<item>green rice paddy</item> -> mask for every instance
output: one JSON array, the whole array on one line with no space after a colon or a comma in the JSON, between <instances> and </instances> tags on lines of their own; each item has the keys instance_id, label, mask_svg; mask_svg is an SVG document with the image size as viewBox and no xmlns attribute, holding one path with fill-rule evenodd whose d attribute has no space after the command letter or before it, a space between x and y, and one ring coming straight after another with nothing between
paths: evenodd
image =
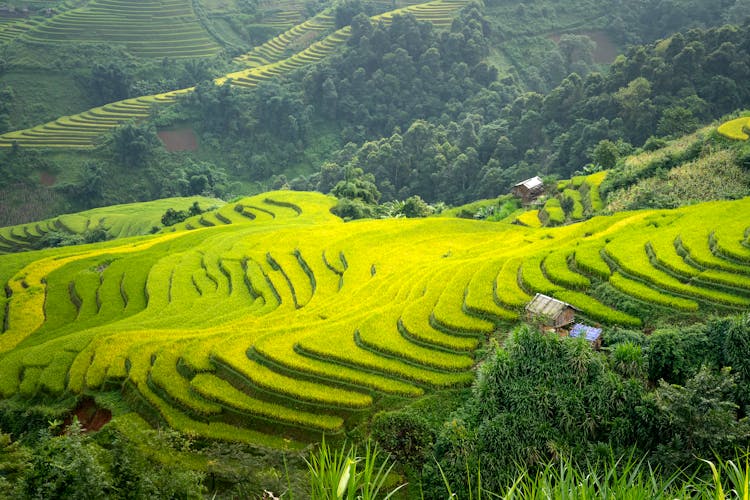
<instances>
[{"instance_id":1,"label":"green rice paddy","mask_svg":"<svg viewBox=\"0 0 750 500\"><path fill-rule=\"evenodd\" d=\"M555 228L534 228L513 224L446 218L367 220L345 223L329 212L336 200L321 194L279 191L235 201L160 233L83 246L0 255L0 278L6 291L0 324L0 395L4 398L34 399L121 389L125 403L152 425L165 424L192 435L280 448L298 447L325 434L341 434L354 427L385 398L411 398L445 388L470 385L476 347L520 318L524 305L535 292L548 293L575 306L585 322L633 327L648 326L639 309L624 311L592 290L607 286L633 303L668 308L676 316L692 317L750 308L749 200L713 202L673 210L626 212ZM70 225L84 229L91 215L68 216ZM122 223L122 227L148 227L145 221ZM7 239L26 234L4 229Z\"/></svg>"}]
</instances>

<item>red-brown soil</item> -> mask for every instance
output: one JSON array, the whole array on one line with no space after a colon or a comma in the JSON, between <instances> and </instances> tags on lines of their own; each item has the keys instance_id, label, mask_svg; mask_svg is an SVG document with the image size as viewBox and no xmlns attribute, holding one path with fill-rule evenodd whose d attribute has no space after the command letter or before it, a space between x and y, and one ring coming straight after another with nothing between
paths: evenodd
<instances>
[{"instance_id":1,"label":"red-brown soil","mask_svg":"<svg viewBox=\"0 0 750 500\"><path fill-rule=\"evenodd\" d=\"M85 433L86 432L94 432L98 431L112 419L112 413L108 410L97 406L93 399L89 398L84 398L79 404L70 417L66 418L64 425L67 430L73 420L73 416L77 417Z\"/></svg>"},{"instance_id":2,"label":"red-brown soil","mask_svg":"<svg viewBox=\"0 0 750 500\"><path fill-rule=\"evenodd\" d=\"M159 131L157 134L163 143L166 149L171 152L186 151L196 151L198 148L198 143L197 138L192 128L182 128L180 129Z\"/></svg>"}]
</instances>

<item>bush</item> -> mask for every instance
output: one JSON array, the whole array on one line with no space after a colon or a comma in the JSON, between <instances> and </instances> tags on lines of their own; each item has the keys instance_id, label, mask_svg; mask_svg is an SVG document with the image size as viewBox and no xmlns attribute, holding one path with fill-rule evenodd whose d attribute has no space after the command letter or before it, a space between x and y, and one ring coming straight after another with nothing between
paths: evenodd
<instances>
[{"instance_id":1,"label":"bush","mask_svg":"<svg viewBox=\"0 0 750 500\"><path fill-rule=\"evenodd\" d=\"M398 463L418 469L428 458L432 450L433 441L435 436L433 430L425 419L412 411L384 412L379 413L373 418L372 427L372 436L382 449L392 454L394 458Z\"/></svg>"},{"instance_id":2,"label":"bush","mask_svg":"<svg viewBox=\"0 0 750 500\"><path fill-rule=\"evenodd\" d=\"M92 500L106 497L111 487L111 480L102 464L100 455L87 437L82 434L80 425L75 420L66 436L44 438L42 446L35 452L30 468L22 479L22 495L27 498L91 499Z\"/></svg>"},{"instance_id":3,"label":"bush","mask_svg":"<svg viewBox=\"0 0 750 500\"><path fill-rule=\"evenodd\" d=\"M188 218L204 213L205 211L200 208L198 203L196 200L187 211L183 210L176 210L169 208L164 214L161 219L161 223L166 227L172 226L184 221Z\"/></svg>"},{"instance_id":4,"label":"bush","mask_svg":"<svg viewBox=\"0 0 750 500\"><path fill-rule=\"evenodd\" d=\"M664 380L669 383L682 384L699 370L703 362L710 353L710 344L703 326L678 329L674 328L655 331L649 338L647 352L649 364L648 369L649 379L653 381Z\"/></svg>"},{"instance_id":5,"label":"bush","mask_svg":"<svg viewBox=\"0 0 750 500\"><path fill-rule=\"evenodd\" d=\"M503 349L497 348L480 368L472 399L446 423L435 448L442 452L441 466L449 479L465 482L467 466L473 473L481 462L482 486L492 491L500 491L501 486L520 467L527 467L532 471L550 457L569 452L583 456L588 452L588 443L615 441L634 432L627 426L628 414L641 396L638 388L626 389L619 377L614 376L604 357L594 351L583 341L564 339L524 326L513 332Z\"/></svg>"},{"instance_id":6,"label":"bush","mask_svg":"<svg viewBox=\"0 0 750 500\"><path fill-rule=\"evenodd\" d=\"M434 212L433 208L424 201L417 195L415 195L405 200L402 210L403 214L408 218L417 218L426 217Z\"/></svg>"},{"instance_id":7,"label":"bush","mask_svg":"<svg viewBox=\"0 0 750 500\"><path fill-rule=\"evenodd\" d=\"M344 198L339 200L336 206L331 209L332 213L340 217L346 221L365 218L369 218L373 216L373 207L358 199L353 199Z\"/></svg>"}]
</instances>

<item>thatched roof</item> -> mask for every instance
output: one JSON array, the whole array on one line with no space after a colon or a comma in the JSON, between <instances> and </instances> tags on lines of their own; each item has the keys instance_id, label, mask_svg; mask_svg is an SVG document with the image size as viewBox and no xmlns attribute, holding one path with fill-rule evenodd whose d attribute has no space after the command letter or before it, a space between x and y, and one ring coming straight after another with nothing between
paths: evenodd
<instances>
[{"instance_id":1,"label":"thatched roof","mask_svg":"<svg viewBox=\"0 0 750 500\"><path fill-rule=\"evenodd\" d=\"M575 310L576 308L567 303L539 293L538 292L526 307L526 311L530 313L555 318L567 308L571 308Z\"/></svg>"}]
</instances>

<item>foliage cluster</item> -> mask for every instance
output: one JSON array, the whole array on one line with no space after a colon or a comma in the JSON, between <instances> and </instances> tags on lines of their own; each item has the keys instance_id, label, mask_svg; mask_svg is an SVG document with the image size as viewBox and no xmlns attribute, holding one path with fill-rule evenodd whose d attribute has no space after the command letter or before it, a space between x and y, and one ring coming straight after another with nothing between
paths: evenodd
<instances>
[{"instance_id":1,"label":"foliage cluster","mask_svg":"<svg viewBox=\"0 0 750 500\"><path fill-rule=\"evenodd\" d=\"M585 342L558 338L523 327L514 332L503 348L497 347L481 367L473 394L464 407L446 422L435 445L441 470L428 460L422 462L426 481L439 491L442 485L441 472L461 491L467 491L466 474L481 469L483 486L490 491L499 491L514 480L517 469L534 471L561 457L572 457L580 463L594 463L609 456L633 453L665 466L667 470L695 465L695 457L732 456L736 447L743 449L750 438L750 426L745 416L745 374L742 368L719 368L734 360L714 356L713 341L722 344L720 352L745 353L745 343L736 337L740 330L747 336L748 315L733 319L716 321L694 329L689 337L702 339L703 349L695 350L689 344L685 331L675 328L649 338L636 334L640 344L627 341L610 345L609 355L592 351ZM660 364L673 373L662 372L655 367Z\"/></svg>"},{"instance_id":2,"label":"foliage cluster","mask_svg":"<svg viewBox=\"0 0 750 500\"><path fill-rule=\"evenodd\" d=\"M149 458L132 442L116 431L110 431L108 436L96 440L84 433L76 419L63 435L58 435L59 428L43 429L34 434L28 435L21 441L12 441L10 434L0 434L0 494L6 497L27 498L95 499L100 498L182 498L199 499L203 490L203 475L175 464L167 465ZM152 437L156 447L158 442L165 444L165 438L154 432ZM173 434L172 439L178 441L183 439Z\"/></svg>"},{"instance_id":3,"label":"foliage cluster","mask_svg":"<svg viewBox=\"0 0 750 500\"><path fill-rule=\"evenodd\" d=\"M523 93L509 80L484 80L473 72L476 84L448 101L447 113L436 120L429 114L397 121L412 102L432 102L395 89L384 96L384 104L399 109L386 115L391 122L377 121L379 115L365 107L355 111L363 134L388 134L389 128L400 127L391 135L376 141L364 141L344 130L343 139L356 141L333 154L318 176L296 182L303 188L327 191L331 174L350 166L374 175L376 185L386 199L403 198L415 193L430 201L440 200L455 203L498 194L520 179L542 172L566 177L592 159L602 167L612 167L618 159L653 136L674 137L694 130L699 122L719 117L748 101L740 83L748 69L746 39L742 35L748 27L727 26L705 30L693 30L654 45L634 47L616 61L607 75L593 73L583 78L574 73L547 94ZM347 63L352 48L340 59L335 58L309 72L306 81L332 65L338 65L337 82L355 82L357 73ZM473 46L487 46L486 30L476 29L472 32ZM331 116L348 122L348 116L336 108ZM450 113L450 102L462 103L459 113ZM446 62L451 62L451 53L442 49L438 52ZM316 103L327 102L321 90L314 94ZM355 110L356 94L344 110ZM378 89L361 95L380 96ZM318 88L328 81L317 76ZM342 99L342 89L336 88L336 97ZM400 102L400 96L409 96L409 102ZM474 25L483 26L476 15ZM364 77L373 74L365 68ZM419 109L429 112L431 108L423 106ZM412 81L420 82L418 73Z\"/></svg>"},{"instance_id":4,"label":"foliage cluster","mask_svg":"<svg viewBox=\"0 0 750 500\"><path fill-rule=\"evenodd\" d=\"M197 201L190 206L188 210L177 210L170 208L165 212L161 219L162 225L166 227L175 225L187 219L187 218L196 216L205 212L201 209Z\"/></svg>"}]
</instances>

